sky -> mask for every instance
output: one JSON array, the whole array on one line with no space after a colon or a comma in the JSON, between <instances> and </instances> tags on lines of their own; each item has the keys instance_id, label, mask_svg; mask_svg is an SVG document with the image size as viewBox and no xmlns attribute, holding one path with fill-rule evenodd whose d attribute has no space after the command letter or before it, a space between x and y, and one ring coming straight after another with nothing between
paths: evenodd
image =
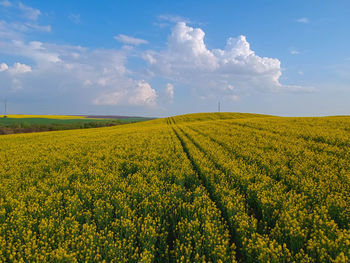
<instances>
[{"instance_id":1,"label":"sky","mask_svg":"<svg viewBox=\"0 0 350 263\"><path fill-rule=\"evenodd\" d=\"M220 101L222 112L246 112L290 116L350 115L350 1L287 0L283 1L230 1L226 0L208 1L181 0L177 1L132 1L70 1L66 0L38 1L24 1L0 0L0 107L2 115L2 101L7 100L9 114L100 114L162 117L195 112L216 112Z\"/></svg>"}]
</instances>

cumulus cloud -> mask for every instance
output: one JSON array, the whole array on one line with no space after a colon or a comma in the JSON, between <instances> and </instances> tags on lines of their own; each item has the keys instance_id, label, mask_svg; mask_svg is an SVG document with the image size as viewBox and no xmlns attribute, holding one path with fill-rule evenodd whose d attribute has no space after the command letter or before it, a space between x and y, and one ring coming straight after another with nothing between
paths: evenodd
<instances>
[{"instance_id":1,"label":"cumulus cloud","mask_svg":"<svg viewBox=\"0 0 350 263\"><path fill-rule=\"evenodd\" d=\"M263 91L271 91L288 90L290 86L283 85L278 81L282 73L280 60L274 58L262 57L255 54L245 36L242 35L235 38L228 38L224 49L208 49L204 40L205 34L202 29L190 27L185 22L179 22L174 27L168 39L168 44L165 50L158 52L150 50L144 53L143 58L147 61L149 66L155 73L167 79L181 82L195 88L200 97L213 95L221 93L228 96L232 96L236 92L244 90L253 89ZM227 89L228 85L235 87L239 87L235 91ZM296 90L295 85L292 90Z\"/></svg>"},{"instance_id":2,"label":"cumulus cloud","mask_svg":"<svg viewBox=\"0 0 350 263\"><path fill-rule=\"evenodd\" d=\"M0 72L7 71L11 74L20 74L30 72L32 71L31 66L17 62L15 63L14 63L12 67L10 67L5 63L1 63L0 66Z\"/></svg>"},{"instance_id":3,"label":"cumulus cloud","mask_svg":"<svg viewBox=\"0 0 350 263\"><path fill-rule=\"evenodd\" d=\"M300 18L296 20L298 23L308 24L310 22L308 18L304 17Z\"/></svg>"},{"instance_id":4,"label":"cumulus cloud","mask_svg":"<svg viewBox=\"0 0 350 263\"><path fill-rule=\"evenodd\" d=\"M143 39L137 38L134 37L121 34L118 34L120 35L114 37L114 39L124 44L133 45L147 44L148 42L148 41Z\"/></svg>"},{"instance_id":5,"label":"cumulus cloud","mask_svg":"<svg viewBox=\"0 0 350 263\"><path fill-rule=\"evenodd\" d=\"M30 62L31 66L25 64L21 62L16 62L11 66L0 61L0 69L1 73L0 82L1 93L10 97L15 91L17 99L25 98L26 102L30 98L34 99L39 94L41 103L52 100L56 103L69 101L75 105L79 103L86 105L117 105L151 107L156 106L157 92L145 81L141 81L137 73L129 71L126 66L130 52L134 52L132 48L110 49L97 48L91 49L79 46L65 45L29 40L31 31L49 32L52 27L39 24L36 21L41 14L40 10L25 5L19 2L8 10L13 13L14 19L10 21L0 20L0 55L19 58ZM136 45L149 43L145 40L139 39L123 35L120 39L129 44Z\"/></svg>"},{"instance_id":6,"label":"cumulus cloud","mask_svg":"<svg viewBox=\"0 0 350 263\"><path fill-rule=\"evenodd\" d=\"M8 70L9 67L8 66L6 63L1 63L0 66L0 72L2 72Z\"/></svg>"},{"instance_id":7,"label":"cumulus cloud","mask_svg":"<svg viewBox=\"0 0 350 263\"><path fill-rule=\"evenodd\" d=\"M161 51L148 50L142 53L142 57L147 63L146 68L131 70L126 66L130 56L139 58L140 54L135 48L108 49L98 48L94 49L78 46L47 43L30 39L32 30L47 32L52 28L37 24L36 20L41 13L36 9L27 7L22 4L16 4L16 8L21 5L21 12L27 16L27 22L0 21L0 54L22 59L11 66L5 61L0 66L1 75L0 82L0 88L5 97L9 95L5 92L19 91L15 94L24 98L32 98L40 94L40 101L47 101L51 99L56 103L68 101L73 105L79 102L89 105L112 106L140 106L150 110L158 107L157 103L173 101L174 95L174 87L172 83L193 87L194 93L200 98L207 98L218 95L223 96L229 101L236 101L244 90L255 89L266 91L287 90L298 91L303 87L282 85L279 81L282 70L278 59L259 56L255 54L245 36L240 36L228 39L224 49L209 49L205 43L205 32L201 29L188 26L185 22L178 22L173 28L168 39L167 46ZM118 35L115 39L125 44L134 46L149 43L145 40L125 35ZM165 79L166 87L162 89L161 96L158 101L157 90L149 84L153 77ZM163 21L176 21L181 18L163 17ZM34 13L28 16L30 9Z\"/></svg>"},{"instance_id":8,"label":"cumulus cloud","mask_svg":"<svg viewBox=\"0 0 350 263\"><path fill-rule=\"evenodd\" d=\"M122 105L145 106L155 106L156 104L157 93L150 85L150 84L144 81L137 81L133 83L133 86L131 86L126 89L114 91L109 92L100 94L96 99L92 102L97 105Z\"/></svg>"},{"instance_id":9,"label":"cumulus cloud","mask_svg":"<svg viewBox=\"0 0 350 263\"><path fill-rule=\"evenodd\" d=\"M31 66L24 64L22 64L18 62L16 62L12 67L8 68L9 73L14 74L20 74L30 72L32 71Z\"/></svg>"},{"instance_id":10,"label":"cumulus cloud","mask_svg":"<svg viewBox=\"0 0 350 263\"><path fill-rule=\"evenodd\" d=\"M156 92L153 88L151 88L150 84L144 81L139 81L137 84L135 89L129 99L129 103L133 105L142 106L155 106L156 104L157 93Z\"/></svg>"},{"instance_id":11,"label":"cumulus cloud","mask_svg":"<svg viewBox=\"0 0 350 263\"><path fill-rule=\"evenodd\" d=\"M9 73L0 80L0 82L13 91L20 90L22 94L34 94L39 92L42 99L60 94L65 94L65 97L75 97L88 103L98 105L131 105L143 106L147 107L156 105L157 92L146 82L138 80L136 75L132 76L126 67L127 59L129 51L124 49L117 50L111 49L94 49L90 50L80 46L75 46L51 44L35 41L26 42L21 40L11 41L0 41L0 52L4 54L21 56L34 62L33 67L17 62L11 68L4 63L0 64L1 70Z\"/></svg>"},{"instance_id":12,"label":"cumulus cloud","mask_svg":"<svg viewBox=\"0 0 350 263\"><path fill-rule=\"evenodd\" d=\"M170 101L173 101L174 95L174 85L170 83L167 83L165 91Z\"/></svg>"}]
</instances>

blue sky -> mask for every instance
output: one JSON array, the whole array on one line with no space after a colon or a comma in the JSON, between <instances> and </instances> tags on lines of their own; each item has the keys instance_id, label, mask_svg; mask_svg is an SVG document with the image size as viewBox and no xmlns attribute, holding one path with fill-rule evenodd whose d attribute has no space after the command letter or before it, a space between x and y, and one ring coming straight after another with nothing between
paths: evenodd
<instances>
[{"instance_id":1,"label":"blue sky","mask_svg":"<svg viewBox=\"0 0 350 263\"><path fill-rule=\"evenodd\" d=\"M7 99L10 113L36 114L99 114L165 116L194 112L207 112L216 111L219 100L223 111L251 112L289 116L308 116L350 114L350 1L159 1L22 1L0 0L0 100Z\"/></svg>"}]
</instances>

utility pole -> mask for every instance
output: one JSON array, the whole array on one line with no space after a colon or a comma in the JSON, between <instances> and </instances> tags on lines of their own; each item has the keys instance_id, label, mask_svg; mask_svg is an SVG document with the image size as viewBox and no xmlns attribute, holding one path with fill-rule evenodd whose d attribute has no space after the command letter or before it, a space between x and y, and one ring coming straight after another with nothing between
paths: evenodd
<instances>
[{"instance_id":1,"label":"utility pole","mask_svg":"<svg viewBox=\"0 0 350 263\"><path fill-rule=\"evenodd\" d=\"M6 119L7 109L7 99L5 99L4 104L4 116Z\"/></svg>"},{"instance_id":2,"label":"utility pole","mask_svg":"<svg viewBox=\"0 0 350 263\"><path fill-rule=\"evenodd\" d=\"M220 100L218 103L218 112L220 112Z\"/></svg>"}]
</instances>

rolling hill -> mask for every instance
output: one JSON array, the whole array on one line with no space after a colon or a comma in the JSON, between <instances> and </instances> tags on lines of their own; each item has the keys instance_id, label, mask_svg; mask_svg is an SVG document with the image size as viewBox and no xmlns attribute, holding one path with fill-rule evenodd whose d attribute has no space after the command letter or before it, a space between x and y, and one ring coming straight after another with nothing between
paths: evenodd
<instances>
[{"instance_id":1,"label":"rolling hill","mask_svg":"<svg viewBox=\"0 0 350 263\"><path fill-rule=\"evenodd\" d=\"M178 116L119 126L78 130L9 135L0 137L0 261L105 262L348 262L350 258L350 117L288 118L265 115L237 113L198 113Z\"/></svg>"}]
</instances>

